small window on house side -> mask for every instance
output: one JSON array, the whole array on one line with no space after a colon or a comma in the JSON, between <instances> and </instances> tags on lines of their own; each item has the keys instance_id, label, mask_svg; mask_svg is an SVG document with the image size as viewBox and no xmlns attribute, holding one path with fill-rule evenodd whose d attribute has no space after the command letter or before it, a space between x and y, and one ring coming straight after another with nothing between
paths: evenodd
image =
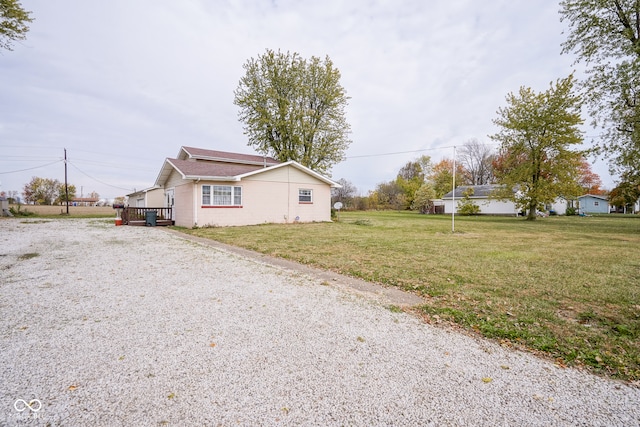
<instances>
[{"instance_id":1,"label":"small window on house side","mask_svg":"<svg viewBox=\"0 0 640 427\"><path fill-rule=\"evenodd\" d=\"M599 206L599 202L598 201L594 201L594 206Z\"/></svg>"},{"instance_id":2,"label":"small window on house side","mask_svg":"<svg viewBox=\"0 0 640 427\"><path fill-rule=\"evenodd\" d=\"M308 189L299 189L299 202L302 203L312 203L312 190Z\"/></svg>"}]
</instances>

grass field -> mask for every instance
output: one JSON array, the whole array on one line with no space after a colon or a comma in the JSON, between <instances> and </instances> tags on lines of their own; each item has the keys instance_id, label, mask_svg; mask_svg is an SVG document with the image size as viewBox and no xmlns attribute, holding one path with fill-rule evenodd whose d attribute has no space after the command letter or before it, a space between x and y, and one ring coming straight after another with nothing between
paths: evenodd
<instances>
[{"instance_id":1,"label":"grass field","mask_svg":"<svg viewBox=\"0 0 640 427\"><path fill-rule=\"evenodd\" d=\"M69 209L69 217L81 218L104 217L115 217L115 210L110 207L92 207L70 206ZM25 205L20 205L20 210L24 212L29 212L38 217L66 217L66 206ZM14 209L18 209L18 205L11 205Z\"/></svg>"},{"instance_id":2,"label":"grass field","mask_svg":"<svg viewBox=\"0 0 640 427\"><path fill-rule=\"evenodd\" d=\"M516 218L496 217L456 217L456 233L451 233L451 217L422 215L408 212L342 212L340 222L198 229L181 231L372 281L401 288L425 296L426 304L414 309L432 323L451 322L466 329L500 341L505 345L516 346L551 356L560 364L584 366L598 373L632 381L640 381L640 217L609 215L598 217L551 217L532 222Z\"/></svg>"}]
</instances>

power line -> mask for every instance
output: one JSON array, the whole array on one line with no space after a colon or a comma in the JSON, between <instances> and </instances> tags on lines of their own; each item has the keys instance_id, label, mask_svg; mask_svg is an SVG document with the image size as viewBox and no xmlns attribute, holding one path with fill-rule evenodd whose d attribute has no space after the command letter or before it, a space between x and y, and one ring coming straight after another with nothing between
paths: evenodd
<instances>
[{"instance_id":1,"label":"power line","mask_svg":"<svg viewBox=\"0 0 640 427\"><path fill-rule=\"evenodd\" d=\"M132 189L130 188L125 188L116 186L102 181L92 176L91 176L80 169L74 164L70 161L68 161L68 163L81 173L91 179L97 182L110 187L114 188L128 191L132 191Z\"/></svg>"},{"instance_id":2,"label":"power line","mask_svg":"<svg viewBox=\"0 0 640 427\"><path fill-rule=\"evenodd\" d=\"M47 145L46 146L42 146L34 145L36 146L22 145L0 145L0 147L5 148L29 148L46 149L50 149L55 150L64 149L64 147L59 147Z\"/></svg>"},{"instance_id":3,"label":"power line","mask_svg":"<svg viewBox=\"0 0 640 427\"><path fill-rule=\"evenodd\" d=\"M451 146L449 147L442 147L422 149L406 151L398 152L385 153L375 154L364 155L348 156L345 158L350 159L356 158L377 157L393 155L406 154L427 151L431 151L443 149L448 149L453 147Z\"/></svg>"},{"instance_id":4,"label":"power line","mask_svg":"<svg viewBox=\"0 0 640 427\"><path fill-rule=\"evenodd\" d=\"M455 146L445 146L429 148L421 149L406 151L395 152L374 154L362 155L351 156L347 156L346 159L362 158L373 157L378 157L394 155L407 154L420 152L441 150L454 148ZM492 146L501 145L498 143L483 143L483 145L488 146Z\"/></svg>"},{"instance_id":5,"label":"power line","mask_svg":"<svg viewBox=\"0 0 640 427\"><path fill-rule=\"evenodd\" d=\"M25 169L10 171L4 172L0 172L0 174L7 174L20 172L37 169L55 164L56 163L58 163L62 161L62 159L60 159L53 162L47 164Z\"/></svg>"},{"instance_id":6,"label":"power line","mask_svg":"<svg viewBox=\"0 0 640 427\"><path fill-rule=\"evenodd\" d=\"M154 171L157 169L145 168L141 168L136 165L136 166L124 164L117 164L86 159L75 158L73 159L77 162L81 162L84 163L97 165L108 166L117 169L121 169L128 170L135 167L136 170Z\"/></svg>"},{"instance_id":7,"label":"power line","mask_svg":"<svg viewBox=\"0 0 640 427\"><path fill-rule=\"evenodd\" d=\"M34 160L44 161L54 159L59 159L59 157L55 156L41 156L19 155L6 155L2 157L4 158L2 159L29 159L29 161L36 161ZM11 160L14 161L21 161L19 160Z\"/></svg>"}]
</instances>

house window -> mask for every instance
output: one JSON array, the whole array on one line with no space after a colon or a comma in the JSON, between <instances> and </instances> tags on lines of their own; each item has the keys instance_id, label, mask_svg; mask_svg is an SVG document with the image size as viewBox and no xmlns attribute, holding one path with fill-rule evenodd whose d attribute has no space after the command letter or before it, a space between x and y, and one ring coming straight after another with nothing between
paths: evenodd
<instances>
[{"instance_id":1,"label":"house window","mask_svg":"<svg viewBox=\"0 0 640 427\"><path fill-rule=\"evenodd\" d=\"M242 206L242 187L237 186L202 185L202 206Z\"/></svg>"},{"instance_id":2,"label":"house window","mask_svg":"<svg viewBox=\"0 0 640 427\"><path fill-rule=\"evenodd\" d=\"M598 201L594 201L594 206L599 206L599 202Z\"/></svg>"},{"instance_id":3,"label":"house window","mask_svg":"<svg viewBox=\"0 0 640 427\"><path fill-rule=\"evenodd\" d=\"M299 202L302 203L312 203L312 190L308 189L299 189Z\"/></svg>"}]
</instances>

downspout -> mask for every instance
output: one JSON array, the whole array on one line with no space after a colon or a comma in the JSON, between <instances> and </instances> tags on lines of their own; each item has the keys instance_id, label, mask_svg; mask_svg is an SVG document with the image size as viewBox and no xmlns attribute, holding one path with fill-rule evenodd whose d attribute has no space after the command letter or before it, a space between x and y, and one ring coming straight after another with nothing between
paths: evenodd
<instances>
[{"instance_id":1,"label":"downspout","mask_svg":"<svg viewBox=\"0 0 640 427\"><path fill-rule=\"evenodd\" d=\"M194 210L193 217L193 221L194 225L197 225L198 221L198 208L197 210L198 202L198 183L200 182L200 178L198 178L194 183L194 204L193 206Z\"/></svg>"},{"instance_id":2,"label":"downspout","mask_svg":"<svg viewBox=\"0 0 640 427\"><path fill-rule=\"evenodd\" d=\"M290 170L290 166L288 166L287 169L287 218L286 222L288 223L290 218L291 204L291 191Z\"/></svg>"}]
</instances>

